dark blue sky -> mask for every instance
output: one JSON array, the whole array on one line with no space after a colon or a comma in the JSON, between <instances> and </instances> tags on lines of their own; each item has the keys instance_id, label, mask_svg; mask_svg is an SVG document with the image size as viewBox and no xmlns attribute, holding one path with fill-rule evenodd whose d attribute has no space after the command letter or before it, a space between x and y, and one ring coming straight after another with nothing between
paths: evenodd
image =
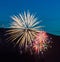
<instances>
[{"instance_id":1,"label":"dark blue sky","mask_svg":"<svg viewBox=\"0 0 60 62\"><path fill-rule=\"evenodd\" d=\"M11 20L13 19L9 18L15 14L16 15L25 11L27 12L29 9L29 13L30 12L34 14L38 17L38 19L43 21L42 24L42 25L46 27L43 29L50 33L58 35L60 35L60 0L0 0L0 27L4 27L2 26L7 27L8 27L10 22L11 22Z\"/></svg>"}]
</instances>

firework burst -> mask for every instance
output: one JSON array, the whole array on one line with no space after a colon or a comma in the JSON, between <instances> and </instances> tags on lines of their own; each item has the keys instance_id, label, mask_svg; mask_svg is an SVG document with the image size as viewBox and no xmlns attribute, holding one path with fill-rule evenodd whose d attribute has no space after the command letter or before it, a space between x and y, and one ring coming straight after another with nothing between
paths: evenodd
<instances>
[{"instance_id":1,"label":"firework burst","mask_svg":"<svg viewBox=\"0 0 60 62\"><path fill-rule=\"evenodd\" d=\"M31 44L36 35L36 34L42 26L38 26L38 23L39 25L41 21L38 21L36 17L35 19L35 16L30 14L28 11L27 15L24 11L24 15L20 14L18 15L20 16L13 16L12 19L14 20L11 24L10 28L14 28L12 29L7 31L7 35L8 34L12 35L6 39L12 42L14 42L17 38L18 40L16 41L16 45L19 44L21 48L21 46L27 47L30 43Z\"/></svg>"},{"instance_id":2,"label":"firework burst","mask_svg":"<svg viewBox=\"0 0 60 62\"><path fill-rule=\"evenodd\" d=\"M18 16L14 16L12 17L13 21L10 26L10 28L14 28L7 31L5 32L7 32L6 35L10 35L11 36L7 38L7 40L15 43L15 47L18 43L20 48L20 50L23 46L25 50L26 48L26 50L29 49L32 51L34 50L34 52L39 53L41 50L41 52L47 49L48 45L47 39L48 41L48 37L46 33L46 32L38 30L43 27L39 25L41 21L36 20L38 19L32 14L32 16L29 12L27 13L24 12L24 14L19 14Z\"/></svg>"},{"instance_id":3,"label":"firework burst","mask_svg":"<svg viewBox=\"0 0 60 62\"><path fill-rule=\"evenodd\" d=\"M44 50L45 52L49 46L50 41L47 34L45 33L47 32L41 31L39 32L38 32L33 42L33 44L32 48L34 51L34 52L39 54L41 52L42 54Z\"/></svg>"}]
</instances>

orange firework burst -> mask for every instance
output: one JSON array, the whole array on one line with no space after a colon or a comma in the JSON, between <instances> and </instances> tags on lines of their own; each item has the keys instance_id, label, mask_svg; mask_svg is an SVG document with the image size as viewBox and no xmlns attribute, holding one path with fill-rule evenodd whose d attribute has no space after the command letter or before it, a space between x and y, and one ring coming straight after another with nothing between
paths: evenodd
<instances>
[{"instance_id":1,"label":"orange firework burst","mask_svg":"<svg viewBox=\"0 0 60 62\"><path fill-rule=\"evenodd\" d=\"M48 35L45 33L47 32L41 31L39 32L38 32L34 41L33 42L33 46L32 47L35 53L39 53L39 52L43 53L43 51L44 51L48 48L49 40Z\"/></svg>"}]
</instances>

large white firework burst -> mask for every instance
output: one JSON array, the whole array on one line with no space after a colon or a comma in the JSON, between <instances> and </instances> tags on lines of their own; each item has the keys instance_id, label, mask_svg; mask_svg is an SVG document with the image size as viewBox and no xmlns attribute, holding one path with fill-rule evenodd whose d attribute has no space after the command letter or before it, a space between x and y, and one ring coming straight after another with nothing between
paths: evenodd
<instances>
[{"instance_id":1,"label":"large white firework burst","mask_svg":"<svg viewBox=\"0 0 60 62\"><path fill-rule=\"evenodd\" d=\"M36 17L32 14L32 15L28 12L26 13L25 11L24 14L19 14L18 16L14 16L12 17L13 21L11 24L10 28L14 28L12 29L7 31L7 34L12 35L6 39L12 42L15 42L13 41L17 40L15 45L19 44L20 48L21 47L25 46L23 47L27 48L29 44L30 46L31 44L34 39L36 35L39 31L39 29L43 26L39 26L39 25L41 21L38 21Z\"/></svg>"}]
</instances>

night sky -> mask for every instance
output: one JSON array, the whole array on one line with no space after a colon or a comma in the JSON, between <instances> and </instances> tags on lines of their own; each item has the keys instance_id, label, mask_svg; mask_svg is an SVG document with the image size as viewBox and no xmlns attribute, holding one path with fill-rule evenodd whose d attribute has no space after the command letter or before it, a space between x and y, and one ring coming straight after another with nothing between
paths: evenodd
<instances>
[{"instance_id":1,"label":"night sky","mask_svg":"<svg viewBox=\"0 0 60 62\"><path fill-rule=\"evenodd\" d=\"M19 62L60 62L60 0L0 0L0 62L5 62L3 61L8 62L10 61L11 62L16 62L14 61ZM16 15L18 15L20 13L24 13L25 10L25 12L29 11L31 14L35 14L39 21L42 20L42 21L41 25L44 26L45 26L44 29L47 33L49 36L50 37L52 38L52 45L51 43L52 47L52 48L47 50L44 54L45 55L41 55L41 54L38 56L34 55L36 56L33 55L25 54L20 55L18 46L14 47L13 48L13 44L8 43L8 41L6 41L6 36L3 34L6 34L6 31L9 29L7 29L10 25L10 22L12 22L11 16ZM6 29L4 29L5 27Z\"/></svg>"},{"instance_id":2,"label":"night sky","mask_svg":"<svg viewBox=\"0 0 60 62\"><path fill-rule=\"evenodd\" d=\"M42 20L44 22L40 23L44 26L45 26L44 30L49 33L56 35L60 35L60 0L0 0L0 27L5 27L5 28L9 27L10 22L12 21L11 16L16 15L20 14L18 13L23 13L25 10L27 12L28 11L32 14L34 14L36 15L37 18L38 16L38 20Z\"/></svg>"}]
</instances>

